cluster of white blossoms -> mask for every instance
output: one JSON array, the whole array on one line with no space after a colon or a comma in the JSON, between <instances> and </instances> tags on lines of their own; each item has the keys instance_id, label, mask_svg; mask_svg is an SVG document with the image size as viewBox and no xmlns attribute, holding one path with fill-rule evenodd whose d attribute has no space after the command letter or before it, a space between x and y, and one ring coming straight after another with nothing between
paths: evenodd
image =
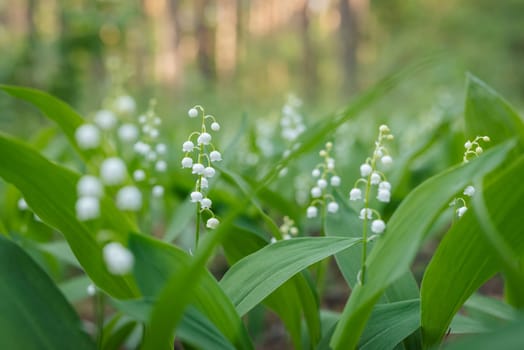
<instances>
[{"instance_id":1,"label":"cluster of white blossoms","mask_svg":"<svg viewBox=\"0 0 524 350\"><path fill-rule=\"evenodd\" d=\"M303 120L303 118L298 109L302 105L302 101L294 95L290 94L287 99L286 103L282 109L282 117L280 121L281 131L281 135L283 139L289 142L295 141L301 133L302 134L306 129Z\"/></svg>"},{"instance_id":2,"label":"cluster of white blossoms","mask_svg":"<svg viewBox=\"0 0 524 350\"><path fill-rule=\"evenodd\" d=\"M476 136L476 138L475 139L471 141L469 140L464 144L465 150L463 158L463 163L467 163L471 157L478 157L481 153L482 155L483 150L482 146L480 144L481 141L485 142L489 142L490 140L489 136Z\"/></svg>"},{"instance_id":3,"label":"cluster of white blossoms","mask_svg":"<svg viewBox=\"0 0 524 350\"><path fill-rule=\"evenodd\" d=\"M464 145L465 150L463 157L463 163L468 163L470 159L478 156L483 153L483 149L480 143L483 142L489 142L490 140L489 136L477 136L472 140L467 140ZM456 217L461 218L465 214L468 209L466 198L469 197L473 197L476 192L475 186L468 185L463 191L463 195L466 197L459 197L455 198L450 202L449 206L454 208Z\"/></svg>"},{"instance_id":4,"label":"cluster of white blossoms","mask_svg":"<svg viewBox=\"0 0 524 350\"><path fill-rule=\"evenodd\" d=\"M161 120L154 112L154 102L151 103L147 113L140 116L138 125L128 121L121 122L128 119L136 110L135 101L129 95L122 95L114 100L112 110L106 109L99 110L95 114L93 123L86 123L78 127L75 133L77 145L82 149L86 150L93 149L99 149L114 155L103 160L99 165L99 178L89 174L81 178L77 187L78 199L76 205L77 218L82 221L97 219L100 215L100 199L103 194L103 187L107 186L119 188L115 200L118 208L125 211L138 211L142 209L143 199L142 191L136 186L131 184L128 174L128 170L132 170L132 179L143 188L146 184L153 197L164 197L164 187L158 184L156 175L167 172L167 162L163 159L167 151L166 145L157 141ZM141 161L131 163L131 159L122 152L123 156L117 155L111 136L116 136L122 147L117 150L133 149ZM129 164L139 164L135 169L128 169L126 158ZM95 188L100 189L93 192L86 191L86 189Z\"/></svg>"},{"instance_id":5,"label":"cluster of white blossoms","mask_svg":"<svg viewBox=\"0 0 524 350\"><path fill-rule=\"evenodd\" d=\"M360 167L360 172L361 176L356 182L349 194L350 201L363 201L363 207L360 211L359 218L363 220L365 226L369 220L371 223L371 232L378 234L383 233L386 227L386 225L378 211L369 207L371 191L376 187L376 200L386 203L390 201L391 195L391 185L387 180L383 172L378 170L378 164L380 162L382 167L387 168L392 164L393 160L388 151L385 145L385 141L392 140L393 136L390 132L388 125L381 125L379 128L379 136L375 143L375 148L372 157L368 158ZM361 184L363 188L360 188Z\"/></svg>"},{"instance_id":6,"label":"cluster of white blossoms","mask_svg":"<svg viewBox=\"0 0 524 350\"><path fill-rule=\"evenodd\" d=\"M112 108L101 109L94 113L93 121L88 123L83 124L76 129L75 134L76 142L80 149L87 150L94 150L100 147L104 134L108 134L116 131L119 140L124 143L132 143L138 138L139 134L138 128L134 124L123 122L128 116L135 112L136 106L134 99L130 96L126 95L120 95L111 104Z\"/></svg>"},{"instance_id":7,"label":"cluster of white blossoms","mask_svg":"<svg viewBox=\"0 0 524 350\"><path fill-rule=\"evenodd\" d=\"M335 159L330 156L333 146L332 142L327 142L324 149L319 152L319 155L324 159L312 170L312 175L316 180L316 184L310 189L311 201L306 211L306 213L308 218L314 218L318 216L318 206L326 209L328 213L336 213L340 207L330 192L330 187L336 187L340 186L341 181L340 177L336 174L335 167Z\"/></svg>"},{"instance_id":8,"label":"cluster of white blossoms","mask_svg":"<svg viewBox=\"0 0 524 350\"><path fill-rule=\"evenodd\" d=\"M284 216L282 225L279 228L280 233L281 231L283 241L284 240L288 240L298 235L298 229L295 225L295 224L294 220L293 220L287 216ZM275 237L271 237L270 243L274 243L277 241Z\"/></svg>"},{"instance_id":9,"label":"cluster of white blossoms","mask_svg":"<svg viewBox=\"0 0 524 350\"><path fill-rule=\"evenodd\" d=\"M156 176L167 172L168 165L165 159L167 148L166 144L158 142L162 120L156 114L154 109L156 101L152 100L148 111L144 114L139 116L138 120L142 137L133 146L134 152L138 155L141 160L140 166L133 171L133 179L138 183L143 183L147 182L152 188L152 193L153 197L163 197L164 193L164 187L158 184Z\"/></svg>"},{"instance_id":10,"label":"cluster of white blossoms","mask_svg":"<svg viewBox=\"0 0 524 350\"><path fill-rule=\"evenodd\" d=\"M449 205L455 208L455 214L460 218L465 214L468 209L466 200L462 197L458 197L458 198L453 199ZM474 186L469 185L463 190L463 195L467 197L473 197L476 192L476 190Z\"/></svg>"},{"instance_id":11,"label":"cluster of white blossoms","mask_svg":"<svg viewBox=\"0 0 524 350\"><path fill-rule=\"evenodd\" d=\"M78 198L75 207L77 219L81 221L87 221L94 220L100 217L101 210L100 203L101 199L104 194L104 185L112 187L122 185L127 178L127 170L123 161L119 158L114 157L105 159L102 163L100 170L100 178L92 175L85 175L81 177L77 183L77 192ZM134 259L132 253L120 244L115 242L106 244L103 250L103 258L110 273L117 275L122 275L128 273L132 267ZM120 188L117 193L116 198L116 205L120 210L131 211L139 211L142 206L142 195L140 191L136 186L128 185Z\"/></svg>"},{"instance_id":12,"label":"cluster of white blossoms","mask_svg":"<svg viewBox=\"0 0 524 350\"><path fill-rule=\"evenodd\" d=\"M216 120L214 116L206 114L202 106L197 105L188 111L189 118L201 118L201 126L200 131L196 131L190 134L188 138L182 145L182 149L184 156L181 162L181 167L191 169L192 173L197 177L194 190L190 195L192 202L197 203L199 213L206 211L212 216L206 221L206 227L210 229L214 229L218 226L219 222L212 209L212 200L206 196L209 186L209 180L215 176L216 171L212 164L222 160L222 155L215 147L212 141L212 136L208 131L206 123L209 124L210 131L217 132L220 130L220 125Z\"/></svg>"},{"instance_id":13,"label":"cluster of white blossoms","mask_svg":"<svg viewBox=\"0 0 524 350\"><path fill-rule=\"evenodd\" d=\"M100 215L100 201L104 193L104 187L106 186L118 189L116 196L116 204L119 209L125 211L139 211L142 207L142 193L135 185L126 185L128 178L127 166L121 158L117 157L110 157L103 160L100 166L99 173L99 177L92 175L85 175L81 177L77 183L77 194L78 198L75 206L77 218L81 221L87 221L97 219Z\"/></svg>"}]
</instances>

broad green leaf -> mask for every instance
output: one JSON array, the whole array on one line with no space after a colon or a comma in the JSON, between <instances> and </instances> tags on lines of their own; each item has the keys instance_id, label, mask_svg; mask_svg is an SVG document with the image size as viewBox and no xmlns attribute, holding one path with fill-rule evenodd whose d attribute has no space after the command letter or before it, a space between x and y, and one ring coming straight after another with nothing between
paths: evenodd
<instances>
[{"instance_id":1,"label":"broad green leaf","mask_svg":"<svg viewBox=\"0 0 524 350\"><path fill-rule=\"evenodd\" d=\"M512 305L519 308L524 308L524 271L520 263L523 254L516 252L493 222L484 197L484 189L481 181L476 181L475 185L478 195L474 196L472 201L473 211L482 229L483 236L490 244L497 262L501 269L505 279L505 293L507 301ZM507 211L509 215L518 215L521 209L520 205L524 200L524 193L520 193L516 192L510 193L517 199L518 203L515 207ZM519 226L515 225L512 227L504 227L510 230L518 230ZM509 174L513 177L521 173L513 171ZM506 186L508 184L499 182L499 186ZM500 207L494 210L501 211Z\"/></svg>"},{"instance_id":2,"label":"broad green leaf","mask_svg":"<svg viewBox=\"0 0 524 350\"><path fill-rule=\"evenodd\" d=\"M0 235L0 327L3 335L0 339L0 349L47 349L51 350L62 349L95 349L95 345L89 337L82 329L82 324L76 313L49 277L19 246Z\"/></svg>"},{"instance_id":3,"label":"broad green leaf","mask_svg":"<svg viewBox=\"0 0 524 350\"><path fill-rule=\"evenodd\" d=\"M320 323L318 309L318 299L313 291L313 287L308 285L302 275L297 275L282 285L270 296L266 299L266 303L280 316L290 333L296 348L303 347L301 343L301 317L300 312L302 308L309 332L310 342L317 343L320 337ZM263 186L256 192L258 196L249 196L255 192L245 180L236 174L225 169L221 169L222 176L230 181L242 191L246 197L250 198L251 203L271 231L275 237L282 238L280 230L274 221L263 211L258 199L264 193L273 193ZM250 242L251 246L256 245L255 249L250 251L245 249L245 247L236 247L243 244L236 239L234 243L228 245L227 241L223 243L225 248L240 250L240 256L242 257L261 248L260 239L256 242ZM274 199L277 198L277 202L283 202L276 196L269 196ZM243 239L252 236L243 234Z\"/></svg>"},{"instance_id":4,"label":"broad green leaf","mask_svg":"<svg viewBox=\"0 0 524 350\"><path fill-rule=\"evenodd\" d=\"M464 334L479 333L483 333L487 332L491 330L491 328L479 321L473 318L461 315L462 314L456 314L453 319L450 325L449 330L450 334Z\"/></svg>"},{"instance_id":5,"label":"broad green leaf","mask_svg":"<svg viewBox=\"0 0 524 350\"><path fill-rule=\"evenodd\" d=\"M190 256L178 248L142 235L131 234L129 245L135 257L135 277L144 297L154 297L158 295L165 283L172 275L189 266L191 260ZM201 312L238 348L250 349L250 342L238 314L212 275L208 271L194 291L193 305Z\"/></svg>"},{"instance_id":6,"label":"broad green leaf","mask_svg":"<svg viewBox=\"0 0 524 350\"><path fill-rule=\"evenodd\" d=\"M518 135L522 144L524 141L524 125L523 121L506 100L485 83L473 75L469 74L467 78L467 92L465 110L466 132L467 136L471 138L487 135L492 139L492 142L496 144Z\"/></svg>"},{"instance_id":7,"label":"broad green leaf","mask_svg":"<svg viewBox=\"0 0 524 350\"><path fill-rule=\"evenodd\" d=\"M386 349L403 348L398 344L415 332L420 326L420 303L419 299L376 305L371 315L358 345L358 349ZM323 312L323 327L331 330L323 334L324 337L318 349L330 349L328 343L340 314Z\"/></svg>"},{"instance_id":8,"label":"broad green leaf","mask_svg":"<svg viewBox=\"0 0 524 350\"><path fill-rule=\"evenodd\" d=\"M318 337L320 333L320 323L318 309L318 302L317 298L313 293L312 286L308 285L303 274L298 274L280 286L266 298L264 299L263 303L278 314L290 334L295 348L305 348L301 338L302 318L303 312L307 321L309 333L309 338L314 342L318 341ZM246 256L251 254L261 249L268 244L267 240L262 238L256 233L250 230L235 226L235 236L228 236L222 243L227 258L230 265L232 265Z\"/></svg>"},{"instance_id":9,"label":"broad green leaf","mask_svg":"<svg viewBox=\"0 0 524 350\"><path fill-rule=\"evenodd\" d=\"M524 348L524 337L522 336L524 333L524 318L520 317L519 320L508 325L497 329L493 332L485 333L487 334L476 335L460 339L457 341L445 346L445 349L454 350L467 350L471 349L480 350L490 350L500 348L506 350L520 350Z\"/></svg>"},{"instance_id":10,"label":"broad green leaf","mask_svg":"<svg viewBox=\"0 0 524 350\"><path fill-rule=\"evenodd\" d=\"M517 316L517 311L512 307L500 300L494 298L485 296L478 294L474 294L465 302L464 306L469 314L476 313L476 314L480 313L493 319L509 321L515 320Z\"/></svg>"},{"instance_id":11,"label":"broad green leaf","mask_svg":"<svg viewBox=\"0 0 524 350\"><path fill-rule=\"evenodd\" d=\"M177 334L183 340L202 349L224 349L231 350L235 348L219 331L215 325L213 324L196 309L189 306L186 310L179 328Z\"/></svg>"},{"instance_id":12,"label":"broad green leaf","mask_svg":"<svg viewBox=\"0 0 524 350\"><path fill-rule=\"evenodd\" d=\"M75 213L76 191L76 185L79 175L64 167L54 164L23 143L0 132L0 177L16 186L22 193L31 209L46 223L58 229L65 237L79 262L96 285L113 296L123 298L136 296L136 288L130 278L111 275L106 269L102 256L102 248L96 241L93 234L85 224L78 221ZM107 228L119 233L124 240L126 233L135 228L122 213L118 211L110 199L106 196L101 203L102 220Z\"/></svg>"},{"instance_id":13,"label":"broad green leaf","mask_svg":"<svg viewBox=\"0 0 524 350\"><path fill-rule=\"evenodd\" d=\"M425 342L429 345L437 343L445 333L452 318L469 296L501 268L500 260L497 256L492 245L482 233L484 228L473 213L466 213L451 229L444 238L434 255L427 268L422 282L421 295L422 324ZM489 199L486 203L493 222L507 244L521 256L524 252L524 243L522 239L521 210L524 199L524 186L521 186L520 176L524 171L524 155L516 162L485 186L484 197Z\"/></svg>"},{"instance_id":14,"label":"broad green leaf","mask_svg":"<svg viewBox=\"0 0 524 350\"><path fill-rule=\"evenodd\" d=\"M406 273L432 223L437 217L441 211L449 202L452 196L467 186L473 178L482 176L496 168L504 159L507 153L512 149L514 142L505 143L486 152L480 157L466 164L453 167L429 179L412 191L404 200L392 216L388 224L387 232L379 239L367 260L368 272L365 285L358 285L354 288L335 331L331 344L334 349L345 349L355 347L374 305L388 286Z\"/></svg>"},{"instance_id":15,"label":"broad green leaf","mask_svg":"<svg viewBox=\"0 0 524 350\"><path fill-rule=\"evenodd\" d=\"M28 88L4 85L0 85L0 89L15 97L26 101L32 104L40 110L44 115L58 124L66 135L72 145L76 148L76 143L74 135L76 128L84 122L82 117L68 105L64 102L51 95L39 90Z\"/></svg>"},{"instance_id":16,"label":"broad green leaf","mask_svg":"<svg viewBox=\"0 0 524 350\"><path fill-rule=\"evenodd\" d=\"M354 238L328 237L305 237L281 241L271 244L239 261L228 270L220 282L222 288L236 307L239 314L243 315L263 300L273 291L296 274L314 263L360 242L362 239Z\"/></svg>"},{"instance_id":17,"label":"broad green leaf","mask_svg":"<svg viewBox=\"0 0 524 350\"><path fill-rule=\"evenodd\" d=\"M225 349L230 350L235 348L213 323L195 307L188 307L185 312L183 317L177 330L176 335L186 342L201 349ZM153 299L142 299L138 300L130 300L120 301L116 300L113 302L115 307L140 322L146 323L153 307ZM146 329L145 337L148 337L148 330Z\"/></svg>"},{"instance_id":18,"label":"broad green leaf","mask_svg":"<svg viewBox=\"0 0 524 350\"><path fill-rule=\"evenodd\" d=\"M358 348L363 350L388 349L393 349L395 346L417 330L420 326L420 302L418 299L410 300L379 305L374 308L359 343Z\"/></svg>"}]
</instances>

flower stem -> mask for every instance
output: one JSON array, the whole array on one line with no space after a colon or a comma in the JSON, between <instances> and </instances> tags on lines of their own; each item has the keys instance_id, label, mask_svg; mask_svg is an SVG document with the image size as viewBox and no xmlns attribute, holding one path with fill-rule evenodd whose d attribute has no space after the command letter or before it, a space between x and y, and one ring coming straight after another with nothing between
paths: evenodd
<instances>
[{"instance_id":1,"label":"flower stem","mask_svg":"<svg viewBox=\"0 0 524 350\"><path fill-rule=\"evenodd\" d=\"M196 222L195 241L195 253L198 246L200 232L201 218L201 206L200 202L198 202L196 208Z\"/></svg>"},{"instance_id":2,"label":"flower stem","mask_svg":"<svg viewBox=\"0 0 524 350\"><path fill-rule=\"evenodd\" d=\"M364 204L365 212L364 210L363 228L363 232L362 239L363 237L362 248L362 252L361 271L360 280L362 285L364 285L366 276L366 270L367 248L368 221L369 199L371 187L371 176L375 170L376 166L377 152L381 146L381 132L379 135L379 140L373 153L373 157L371 159L371 172L367 177L365 195L364 200Z\"/></svg>"},{"instance_id":3,"label":"flower stem","mask_svg":"<svg viewBox=\"0 0 524 350\"><path fill-rule=\"evenodd\" d=\"M316 274L316 285L319 297L321 297L323 293L327 269L328 268L329 258L327 258L322 260L317 263ZM321 207L321 221L320 236L326 236L325 232L326 216L326 207L325 202Z\"/></svg>"},{"instance_id":4,"label":"flower stem","mask_svg":"<svg viewBox=\"0 0 524 350\"><path fill-rule=\"evenodd\" d=\"M97 348L102 350L103 336L104 320L105 298L104 294L100 291L97 291L95 295L95 306L94 304L97 330Z\"/></svg>"}]
</instances>

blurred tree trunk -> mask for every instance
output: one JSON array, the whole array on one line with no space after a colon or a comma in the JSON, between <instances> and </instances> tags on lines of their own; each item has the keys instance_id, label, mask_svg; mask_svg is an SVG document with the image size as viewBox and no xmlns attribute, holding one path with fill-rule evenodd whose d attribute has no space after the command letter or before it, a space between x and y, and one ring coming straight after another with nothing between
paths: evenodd
<instances>
[{"instance_id":1,"label":"blurred tree trunk","mask_svg":"<svg viewBox=\"0 0 524 350\"><path fill-rule=\"evenodd\" d=\"M358 62L357 55L360 42L362 26L362 16L369 0L339 0L340 23L339 30L341 50L341 57L343 69L343 82L344 90L348 92L355 92L358 88Z\"/></svg>"},{"instance_id":2,"label":"blurred tree trunk","mask_svg":"<svg viewBox=\"0 0 524 350\"><path fill-rule=\"evenodd\" d=\"M214 52L215 50L213 30L208 22L207 14L211 1L209 0L195 0L194 3L195 25L197 45L197 61L200 72L205 79L209 81L216 81L216 73L214 61Z\"/></svg>"},{"instance_id":3,"label":"blurred tree trunk","mask_svg":"<svg viewBox=\"0 0 524 350\"><path fill-rule=\"evenodd\" d=\"M237 24L236 22L237 28L236 27L237 35L236 37L237 41L237 72L240 67L242 62L245 55L245 49L247 37L247 24L249 21L250 1L241 0L237 0Z\"/></svg>"},{"instance_id":4,"label":"blurred tree trunk","mask_svg":"<svg viewBox=\"0 0 524 350\"><path fill-rule=\"evenodd\" d=\"M305 97L309 100L316 98L316 88L318 84L317 61L315 46L310 32L311 28L310 21L311 20L310 13L308 9L308 1L305 0L300 12L301 31L301 36L303 52L303 75L304 91Z\"/></svg>"},{"instance_id":5,"label":"blurred tree trunk","mask_svg":"<svg viewBox=\"0 0 524 350\"><path fill-rule=\"evenodd\" d=\"M177 84L181 85L183 80L184 66L185 61L183 57L180 53L180 46L182 35L182 30L180 16L180 6L181 0L170 0L170 6L172 23L173 37L173 48L174 54L175 64L177 75L175 81Z\"/></svg>"},{"instance_id":6,"label":"blurred tree trunk","mask_svg":"<svg viewBox=\"0 0 524 350\"><path fill-rule=\"evenodd\" d=\"M153 48L154 54L154 72L156 80L160 82L169 83L176 82L180 80L179 74L181 73L178 50L179 36L179 32L178 21L176 17L178 8L178 0L148 0L144 2L144 9L151 21L151 29L153 37L153 41L155 44Z\"/></svg>"},{"instance_id":7,"label":"blurred tree trunk","mask_svg":"<svg viewBox=\"0 0 524 350\"><path fill-rule=\"evenodd\" d=\"M221 79L230 79L235 71L237 60L237 37L238 5L238 0L216 0L216 32L215 36L216 56L216 69Z\"/></svg>"}]
</instances>

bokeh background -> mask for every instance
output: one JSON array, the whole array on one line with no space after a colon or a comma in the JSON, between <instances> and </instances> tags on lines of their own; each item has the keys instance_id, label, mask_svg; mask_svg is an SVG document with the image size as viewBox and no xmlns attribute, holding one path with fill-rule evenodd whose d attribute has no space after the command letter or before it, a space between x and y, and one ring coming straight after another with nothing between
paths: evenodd
<instances>
[{"instance_id":1,"label":"bokeh background","mask_svg":"<svg viewBox=\"0 0 524 350\"><path fill-rule=\"evenodd\" d=\"M161 117L174 120L197 102L223 119L235 121L243 115L256 119L278 114L288 95L293 93L304 101L303 112L310 118L319 118L343 106L357 93L367 88L384 75L403 69L421 60L431 62L423 71L415 71L404 85L385 99L381 118L387 118L386 113L407 115L411 118L419 118L439 99L461 101L465 72L470 71L491 84L520 107L524 90L524 2L520 0L495 1L483 0L143 0L0 0L0 82L40 88L65 100L86 116L100 108L108 96L121 89L136 98L140 110L146 110L149 98L156 98ZM21 114L33 111L1 94L0 99L0 128L28 137L41 126L32 119L19 118Z\"/></svg>"}]
</instances>

